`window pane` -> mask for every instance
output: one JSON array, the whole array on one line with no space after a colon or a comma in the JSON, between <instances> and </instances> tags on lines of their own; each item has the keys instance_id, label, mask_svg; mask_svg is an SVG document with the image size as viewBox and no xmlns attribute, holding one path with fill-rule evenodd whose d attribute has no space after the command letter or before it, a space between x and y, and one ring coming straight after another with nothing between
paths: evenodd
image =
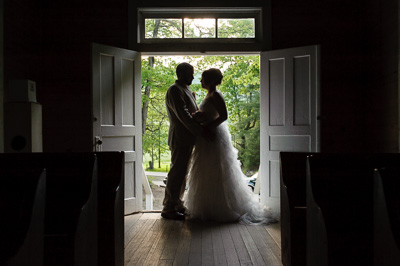
<instances>
[{"instance_id":1,"label":"window pane","mask_svg":"<svg viewBox=\"0 0 400 266\"><path fill-rule=\"evenodd\" d=\"M184 38L214 38L216 37L215 28L215 19L184 19Z\"/></svg>"},{"instance_id":2,"label":"window pane","mask_svg":"<svg viewBox=\"0 0 400 266\"><path fill-rule=\"evenodd\" d=\"M253 18L240 18L236 19L218 19L218 38L255 38L255 19Z\"/></svg>"},{"instance_id":3,"label":"window pane","mask_svg":"<svg viewBox=\"0 0 400 266\"><path fill-rule=\"evenodd\" d=\"M163 38L182 38L182 20L180 19L173 19L161 18L159 19L145 19L145 37L146 39Z\"/></svg>"}]
</instances>

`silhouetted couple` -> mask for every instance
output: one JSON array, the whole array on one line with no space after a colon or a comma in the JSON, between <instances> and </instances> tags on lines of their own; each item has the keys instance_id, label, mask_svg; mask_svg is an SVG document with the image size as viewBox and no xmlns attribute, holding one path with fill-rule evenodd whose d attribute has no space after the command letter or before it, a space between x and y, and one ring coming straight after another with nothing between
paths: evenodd
<instances>
[{"instance_id":1,"label":"silhouetted couple","mask_svg":"<svg viewBox=\"0 0 400 266\"><path fill-rule=\"evenodd\" d=\"M237 158L237 151L232 144L228 126L226 122L228 115L226 106L223 96L217 87L222 82L223 76L219 69L212 68L202 72L201 85L208 92L198 108L194 94L189 87L193 81L194 70L193 66L187 63L180 63L176 69L177 80L169 88L166 95L166 105L170 123L168 142L171 152L171 168L168 175L163 204L162 218L182 220L187 216L194 219L211 220L222 222L234 222L238 221L248 224L266 224L275 220L270 210L259 204L258 197L249 188L242 172L240 162ZM186 179L188 179L187 191L185 191L186 185Z\"/></svg>"}]
</instances>

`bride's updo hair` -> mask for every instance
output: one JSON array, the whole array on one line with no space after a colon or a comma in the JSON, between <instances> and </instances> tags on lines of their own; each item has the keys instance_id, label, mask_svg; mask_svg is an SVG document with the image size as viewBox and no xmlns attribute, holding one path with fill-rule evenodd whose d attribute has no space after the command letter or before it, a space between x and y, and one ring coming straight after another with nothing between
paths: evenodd
<instances>
[{"instance_id":1,"label":"bride's updo hair","mask_svg":"<svg viewBox=\"0 0 400 266\"><path fill-rule=\"evenodd\" d=\"M211 69L206 70L202 73L202 77L205 81L207 83L211 83L211 82L216 86L220 84L221 84L223 77L222 73L219 69L215 68L209 68Z\"/></svg>"}]
</instances>

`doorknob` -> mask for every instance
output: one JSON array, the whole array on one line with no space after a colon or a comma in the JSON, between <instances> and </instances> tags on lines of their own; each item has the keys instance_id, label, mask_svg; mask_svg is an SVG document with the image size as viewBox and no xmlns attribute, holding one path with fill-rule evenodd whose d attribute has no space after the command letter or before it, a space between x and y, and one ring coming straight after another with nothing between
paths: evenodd
<instances>
[{"instance_id":1,"label":"doorknob","mask_svg":"<svg viewBox=\"0 0 400 266\"><path fill-rule=\"evenodd\" d=\"M99 151L101 151L101 146L103 142L102 141L100 136L95 136L95 143L94 147L96 152Z\"/></svg>"},{"instance_id":2,"label":"doorknob","mask_svg":"<svg viewBox=\"0 0 400 266\"><path fill-rule=\"evenodd\" d=\"M100 137L98 136L96 136L95 139L95 143L98 145L102 145L102 141Z\"/></svg>"}]
</instances>

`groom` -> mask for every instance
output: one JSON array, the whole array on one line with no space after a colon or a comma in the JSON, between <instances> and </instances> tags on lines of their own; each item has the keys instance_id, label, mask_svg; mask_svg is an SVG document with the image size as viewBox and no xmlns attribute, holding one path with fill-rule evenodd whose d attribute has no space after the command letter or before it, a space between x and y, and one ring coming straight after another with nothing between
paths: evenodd
<instances>
[{"instance_id":1,"label":"groom","mask_svg":"<svg viewBox=\"0 0 400 266\"><path fill-rule=\"evenodd\" d=\"M168 175L163 204L163 209L161 214L162 218L180 220L185 219L185 210L182 199L185 190L188 165L196 138L196 136L205 135L205 131L202 126L197 123L193 118L191 114L198 110L195 99L189 87L193 79L194 69L192 65L184 62L179 64L176 69L177 79L174 84L169 87L166 94L166 105L170 124L168 142L171 152L171 168Z\"/></svg>"}]
</instances>

